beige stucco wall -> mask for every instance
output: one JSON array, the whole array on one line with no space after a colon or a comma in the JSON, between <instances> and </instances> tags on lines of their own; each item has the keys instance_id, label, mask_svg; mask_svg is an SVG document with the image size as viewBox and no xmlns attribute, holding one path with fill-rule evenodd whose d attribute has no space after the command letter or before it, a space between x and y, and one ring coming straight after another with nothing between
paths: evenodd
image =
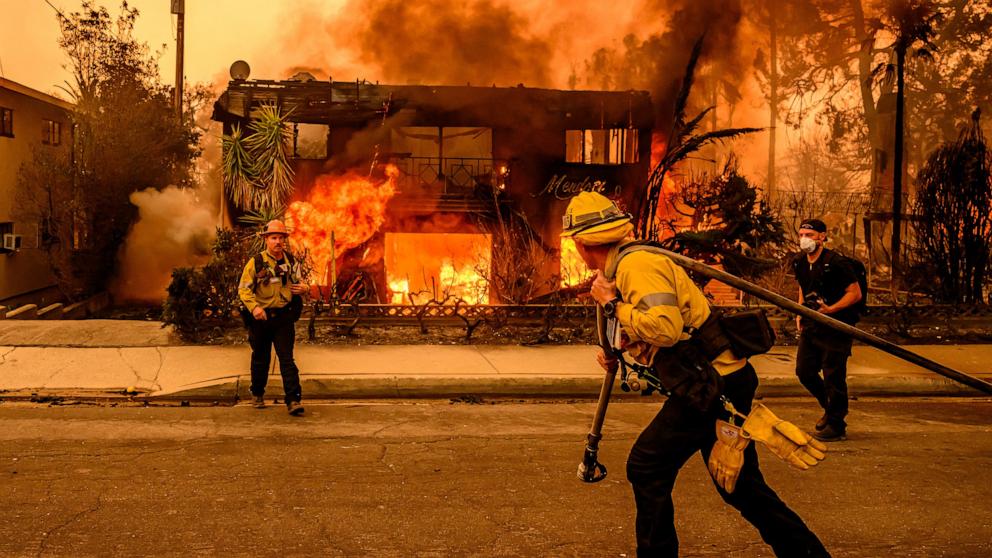
<instances>
[{"instance_id":1,"label":"beige stucco wall","mask_svg":"<svg viewBox=\"0 0 992 558\"><path fill-rule=\"evenodd\" d=\"M0 136L0 222L13 222L13 232L23 236L22 249L15 253L0 253L0 300L52 286L56 283L49 269L45 253L39 245L38 222L25 222L18 212L17 178L19 169L23 163L31 160L34 149L50 149L61 150L67 158L70 154L72 141L69 113L65 104L46 100L43 94L35 94L23 86L0 80L0 107L13 110L13 137ZM62 123L61 146L43 145L43 120L52 120Z\"/></svg>"}]
</instances>

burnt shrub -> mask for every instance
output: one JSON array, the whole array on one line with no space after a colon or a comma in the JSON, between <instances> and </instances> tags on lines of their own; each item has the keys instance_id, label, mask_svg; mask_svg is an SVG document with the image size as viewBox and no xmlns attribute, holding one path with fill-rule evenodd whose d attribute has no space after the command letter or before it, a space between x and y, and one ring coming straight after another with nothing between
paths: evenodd
<instances>
[{"instance_id":1,"label":"burnt shrub","mask_svg":"<svg viewBox=\"0 0 992 558\"><path fill-rule=\"evenodd\" d=\"M925 263L921 271L931 278L930 288L934 301L946 303L982 303L985 279L989 268L989 247L992 242L992 155L989 151L979 123L979 111L975 110L971 125L965 128L956 141L945 143L930 154L918 178L919 190L914 203L916 242L915 250L917 260Z\"/></svg>"}]
</instances>

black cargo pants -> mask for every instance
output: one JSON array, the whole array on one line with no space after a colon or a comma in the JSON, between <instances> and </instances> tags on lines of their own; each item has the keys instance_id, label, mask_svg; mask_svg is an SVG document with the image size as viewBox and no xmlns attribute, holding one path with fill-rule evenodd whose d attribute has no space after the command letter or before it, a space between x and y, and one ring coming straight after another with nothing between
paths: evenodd
<instances>
[{"instance_id":1,"label":"black cargo pants","mask_svg":"<svg viewBox=\"0 0 992 558\"><path fill-rule=\"evenodd\" d=\"M672 492L679 470L694 453L700 452L705 463L716 439L714 421L722 415L718 408L703 414L676 398L670 398L634 444L627 462L627 476L632 485L637 509L636 530L638 557L678 557L679 545L674 523ZM742 516L757 528L763 540L781 557L830 556L827 551L798 515L787 506L766 483L759 468L757 453L753 442L745 451L745 461L734 492L730 495L717 485L718 491L725 502L739 510ZM742 369L724 377L725 386L723 392L740 412L746 414L750 411L758 380L753 367L749 364ZM714 537L720 537L721 527L714 524L712 532Z\"/></svg>"},{"instance_id":2,"label":"black cargo pants","mask_svg":"<svg viewBox=\"0 0 992 558\"><path fill-rule=\"evenodd\" d=\"M283 383L286 404L292 401L301 401L301 389L298 369L294 359L295 325L291 311L287 307L275 309L265 309L269 319L257 320L253 318L245 318L251 350L251 393L255 396L264 395L267 384L273 345L277 356Z\"/></svg>"},{"instance_id":3,"label":"black cargo pants","mask_svg":"<svg viewBox=\"0 0 992 558\"><path fill-rule=\"evenodd\" d=\"M802 385L813 395L824 410L830 425L842 432L846 430L845 418L848 413L847 362L851 354L852 342L851 338L837 332L813 326L806 326L801 333L797 351L796 374Z\"/></svg>"}]
</instances>

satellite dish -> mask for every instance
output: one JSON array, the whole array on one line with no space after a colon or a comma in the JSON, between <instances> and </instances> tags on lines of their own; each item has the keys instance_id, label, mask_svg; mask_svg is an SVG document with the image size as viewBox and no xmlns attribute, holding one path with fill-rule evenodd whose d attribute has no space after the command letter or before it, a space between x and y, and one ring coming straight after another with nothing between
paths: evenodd
<instances>
[{"instance_id":1,"label":"satellite dish","mask_svg":"<svg viewBox=\"0 0 992 558\"><path fill-rule=\"evenodd\" d=\"M247 62L241 60L237 60L230 66L230 75L233 80L244 80L248 78L250 74L250 67Z\"/></svg>"}]
</instances>

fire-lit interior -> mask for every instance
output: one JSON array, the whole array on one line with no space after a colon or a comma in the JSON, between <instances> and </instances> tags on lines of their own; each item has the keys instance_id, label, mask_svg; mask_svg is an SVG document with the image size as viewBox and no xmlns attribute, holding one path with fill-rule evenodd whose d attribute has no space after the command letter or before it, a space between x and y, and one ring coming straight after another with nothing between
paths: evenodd
<instances>
[{"instance_id":1,"label":"fire-lit interior","mask_svg":"<svg viewBox=\"0 0 992 558\"><path fill-rule=\"evenodd\" d=\"M489 283L488 278L492 249L491 236L484 234L458 233L385 233L385 266L391 304L422 304L433 299L451 304L460 299L468 304L489 304Z\"/></svg>"},{"instance_id":2,"label":"fire-lit interior","mask_svg":"<svg viewBox=\"0 0 992 558\"><path fill-rule=\"evenodd\" d=\"M570 238L562 238L561 243L560 268L561 286L566 287L575 286L591 278L595 274L585 264L578 252L576 248L574 240Z\"/></svg>"}]
</instances>

